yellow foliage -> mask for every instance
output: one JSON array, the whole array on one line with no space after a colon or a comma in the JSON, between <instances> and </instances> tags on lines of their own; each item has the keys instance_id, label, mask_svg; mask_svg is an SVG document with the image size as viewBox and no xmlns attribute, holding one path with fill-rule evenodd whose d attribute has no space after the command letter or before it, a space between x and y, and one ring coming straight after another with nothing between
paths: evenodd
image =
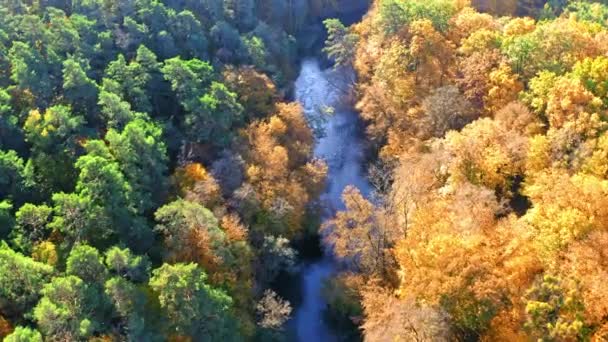
<instances>
[{"instance_id":1,"label":"yellow foliage","mask_svg":"<svg viewBox=\"0 0 608 342\"><path fill-rule=\"evenodd\" d=\"M513 18L504 26L503 31L505 36L517 36L526 34L531 32L535 30L536 26L535 21L531 18L526 17L522 18Z\"/></svg>"},{"instance_id":2,"label":"yellow foliage","mask_svg":"<svg viewBox=\"0 0 608 342\"><path fill-rule=\"evenodd\" d=\"M58 256L55 244L49 241L44 241L34 246L32 253L32 258L37 261L45 263L52 266L56 265L58 260Z\"/></svg>"},{"instance_id":3,"label":"yellow foliage","mask_svg":"<svg viewBox=\"0 0 608 342\"><path fill-rule=\"evenodd\" d=\"M522 82L519 80L517 75L513 73L510 66L503 62L498 68L489 73L489 89L487 94L484 99L486 112L494 113L506 106L509 103L517 99L518 95L524 88Z\"/></svg>"}]
</instances>

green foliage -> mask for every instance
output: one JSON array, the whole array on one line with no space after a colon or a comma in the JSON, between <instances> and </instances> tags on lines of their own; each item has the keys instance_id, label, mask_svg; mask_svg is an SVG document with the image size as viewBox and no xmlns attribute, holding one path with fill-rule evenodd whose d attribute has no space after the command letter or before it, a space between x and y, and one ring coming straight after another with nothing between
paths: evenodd
<instances>
[{"instance_id":1,"label":"green foliage","mask_svg":"<svg viewBox=\"0 0 608 342\"><path fill-rule=\"evenodd\" d=\"M101 256L97 249L86 245L76 245L71 250L66 263L66 274L76 276L85 282L89 285L96 284L103 284L107 275L107 271L105 267Z\"/></svg>"},{"instance_id":2,"label":"green foliage","mask_svg":"<svg viewBox=\"0 0 608 342\"><path fill-rule=\"evenodd\" d=\"M206 283L207 275L194 264L181 264L171 265L165 264L154 271L150 283L151 288L157 293L161 307L167 316L167 331L178 335L195 337L196 336L205 336L210 340L237 341L241 338L236 327L236 323L231 313L232 299L221 290L213 288Z\"/></svg>"},{"instance_id":3,"label":"green foliage","mask_svg":"<svg viewBox=\"0 0 608 342\"><path fill-rule=\"evenodd\" d=\"M451 1L447 0L434 0L424 1L416 0L412 1L400 0L385 0L381 2L380 13L380 17L382 29L388 34L392 34L398 31L415 20L426 19L430 20L438 31L446 32L449 20L454 13L455 9Z\"/></svg>"},{"instance_id":4,"label":"green foliage","mask_svg":"<svg viewBox=\"0 0 608 342\"><path fill-rule=\"evenodd\" d=\"M4 151L0 150L0 199L10 199L19 204L24 198L27 189L25 171L23 160L19 157L15 151Z\"/></svg>"},{"instance_id":5,"label":"green foliage","mask_svg":"<svg viewBox=\"0 0 608 342\"><path fill-rule=\"evenodd\" d=\"M14 251L7 246L4 242L0 242L0 310L11 315L22 315L29 311L37 301L40 295L40 291L49 280L53 272L52 266L37 262L28 257Z\"/></svg>"},{"instance_id":6,"label":"green foliage","mask_svg":"<svg viewBox=\"0 0 608 342\"><path fill-rule=\"evenodd\" d=\"M167 182L166 176L168 159L165 145L163 141L162 130L159 126L149 121L141 119L135 119L126 125L120 133L111 129L106 135L108 147L118 164L132 190L131 199L138 212L143 212L160 206L166 192Z\"/></svg>"},{"instance_id":7,"label":"green foliage","mask_svg":"<svg viewBox=\"0 0 608 342\"><path fill-rule=\"evenodd\" d=\"M243 119L243 108L237 100L237 95L229 90L224 84L216 82L212 82L209 91L200 98L200 107L195 111L185 116L185 128L187 133L193 141L204 142L209 142L217 146L222 147L226 146L230 143L233 129L241 123Z\"/></svg>"},{"instance_id":8,"label":"green foliage","mask_svg":"<svg viewBox=\"0 0 608 342\"><path fill-rule=\"evenodd\" d=\"M72 275L64 277L56 277L41 290L42 298L34 309L33 316L44 336L52 339L75 340L85 339L92 336L95 332L103 328L103 315L105 310L101 304L102 299L92 286L87 284L77 277Z\"/></svg>"},{"instance_id":9,"label":"green foliage","mask_svg":"<svg viewBox=\"0 0 608 342\"><path fill-rule=\"evenodd\" d=\"M18 326L11 334L5 337L4 342L43 342L43 338L39 331L32 329L28 327L24 327Z\"/></svg>"},{"instance_id":10,"label":"green foliage","mask_svg":"<svg viewBox=\"0 0 608 342\"><path fill-rule=\"evenodd\" d=\"M136 216L136 207L132 200L132 188L125 179L117 163L103 156L89 154L79 158L75 166L81 171L76 186L76 194L55 194L53 198L56 216L51 224L51 227L65 234L69 242L88 242L95 247L102 247L113 242L121 241L140 250L147 248L151 241L151 232L142 219ZM88 143L95 147L95 142Z\"/></svg>"},{"instance_id":11,"label":"green foliage","mask_svg":"<svg viewBox=\"0 0 608 342\"><path fill-rule=\"evenodd\" d=\"M181 104L187 112L195 111L199 104L198 99L212 80L213 74L213 68L209 63L196 59L186 60L182 60L179 56L165 61L161 70L165 79L171 83L171 87Z\"/></svg>"},{"instance_id":12,"label":"green foliage","mask_svg":"<svg viewBox=\"0 0 608 342\"><path fill-rule=\"evenodd\" d=\"M60 105L49 107L43 114L36 109L30 112L24 126L24 131L28 142L32 144L33 155L28 162L28 167L32 169L36 182L46 195L58 191L68 191L73 189L76 170L73 165L81 149L78 140L83 134L85 119L81 116L73 113L71 107Z\"/></svg>"},{"instance_id":13,"label":"green foliage","mask_svg":"<svg viewBox=\"0 0 608 342\"><path fill-rule=\"evenodd\" d=\"M114 307L116 317L119 318L126 329L128 339L135 341L145 340L148 341L152 339L151 333L155 330L150 324L146 324L145 314L146 304L146 298L143 292L135 285L126 279L119 277L115 277L106 281L104 292Z\"/></svg>"},{"instance_id":14,"label":"green foliage","mask_svg":"<svg viewBox=\"0 0 608 342\"><path fill-rule=\"evenodd\" d=\"M11 103L11 97L7 91L1 88L0 89L0 150L3 149L8 150L12 149L20 151L23 147L23 134L20 129L18 119L13 110ZM0 64L2 59L0 55Z\"/></svg>"},{"instance_id":15,"label":"green foliage","mask_svg":"<svg viewBox=\"0 0 608 342\"><path fill-rule=\"evenodd\" d=\"M111 273L137 283L145 283L148 279L150 268L150 262L146 256L139 256L133 255L129 249L124 249L114 246L106 251L105 256L105 263L108 269Z\"/></svg>"},{"instance_id":16,"label":"green foliage","mask_svg":"<svg viewBox=\"0 0 608 342\"><path fill-rule=\"evenodd\" d=\"M11 213L13 207L10 201L4 200L0 202L0 239L4 239L12 231L15 221Z\"/></svg>"},{"instance_id":17,"label":"green foliage","mask_svg":"<svg viewBox=\"0 0 608 342\"><path fill-rule=\"evenodd\" d=\"M600 3L594 2L594 3L582 1L571 1L566 7L566 13L574 13L579 20L583 20L599 24L605 27L608 27L608 4L604 3Z\"/></svg>"},{"instance_id":18,"label":"green foliage","mask_svg":"<svg viewBox=\"0 0 608 342\"><path fill-rule=\"evenodd\" d=\"M32 48L30 44L23 42L14 42L9 52L9 58L11 66L11 80L16 84L20 91L24 92L28 91L35 95L37 105L44 106L48 105L53 90L53 86L50 77L51 73L41 53L37 50Z\"/></svg>"},{"instance_id":19,"label":"green foliage","mask_svg":"<svg viewBox=\"0 0 608 342\"><path fill-rule=\"evenodd\" d=\"M97 84L87 76L87 72L90 68L87 63L84 63L86 67L85 67L77 60L73 58L68 58L63 63L63 87L65 96L73 107L81 112L88 113L94 113L98 90Z\"/></svg>"},{"instance_id":20,"label":"green foliage","mask_svg":"<svg viewBox=\"0 0 608 342\"><path fill-rule=\"evenodd\" d=\"M350 32L338 19L326 19L324 24L328 33L328 37L325 43L325 47L323 51L331 58L335 61L336 66L349 66L353 63L357 46L359 39L358 35Z\"/></svg>"},{"instance_id":21,"label":"green foliage","mask_svg":"<svg viewBox=\"0 0 608 342\"><path fill-rule=\"evenodd\" d=\"M17 249L27 254L31 253L33 247L47 238L50 232L47 226L50 221L52 210L53 209L45 205L36 205L28 203L20 208L16 214L16 223L15 228L11 234L13 242Z\"/></svg>"},{"instance_id":22,"label":"green foliage","mask_svg":"<svg viewBox=\"0 0 608 342\"><path fill-rule=\"evenodd\" d=\"M586 329L583 317L584 309L584 305L582 301L576 284L569 289L565 288L565 282L557 277L546 275L528 291L526 298L526 311L528 318L525 326L528 331L540 341L582 340L586 340Z\"/></svg>"}]
</instances>

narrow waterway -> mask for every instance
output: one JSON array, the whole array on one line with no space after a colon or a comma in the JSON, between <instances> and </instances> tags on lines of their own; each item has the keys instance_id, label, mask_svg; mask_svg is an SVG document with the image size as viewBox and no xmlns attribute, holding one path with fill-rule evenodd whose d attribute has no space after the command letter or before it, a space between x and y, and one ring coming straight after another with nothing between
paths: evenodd
<instances>
[{"instance_id":1,"label":"narrow waterway","mask_svg":"<svg viewBox=\"0 0 608 342\"><path fill-rule=\"evenodd\" d=\"M317 158L324 159L329 166L326 192L320 199L327 209L324 219L328 218L344 207L340 196L347 185L355 185L365 194L369 193L369 186L363 170L364 155L358 114L351 106L348 100L349 81L353 79L352 71L327 69L322 71L318 59L308 59L303 61L300 74L295 84L295 99L300 102L311 125L322 134L318 137L314 153ZM321 293L324 281L336 273L337 267L329 249L325 248L324 258L304 265L300 277L302 293L302 303L296 310L293 322L296 337L298 341L312 342L323 341L340 341L339 334L332 331L324 321L323 314L326 304Z\"/></svg>"}]
</instances>

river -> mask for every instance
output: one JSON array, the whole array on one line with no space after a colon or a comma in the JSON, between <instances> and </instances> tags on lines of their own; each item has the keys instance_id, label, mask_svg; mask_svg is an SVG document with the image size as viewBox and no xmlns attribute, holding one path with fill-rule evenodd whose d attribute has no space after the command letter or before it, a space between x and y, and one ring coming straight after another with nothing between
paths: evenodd
<instances>
[{"instance_id":1,"label":"river","mask_svg":"<svg viewBox=\"0 0 608 342\"><path fill-rule=\"evenodd\" d=\"M328 210L324 215L325 219L332 217L336 210L343 209L341 195L346 185L353 185L359 188L363 194L369 194L370 188L363 169L364 158L363 143L358 114L352 107L347 95L350 80L354 78L351 70L322 70L318 59L307 59L302 62L300 74L295 83L295 98L303 106L306 117L315 130L323 132L317 139L314 154L316 158L324 159L329 166L326 189L320 200ZM306 263L300 273L302 302L296 309L292 323L292 328L297 341L313 342L311 341L340 341L339 334L333 331L323 320L323 312L327 304L322 295L322 288L325 280L337 273L338 266L331 254L331 249L323 245L324 255L320 260Z\"/></svg>"}]
</instances>

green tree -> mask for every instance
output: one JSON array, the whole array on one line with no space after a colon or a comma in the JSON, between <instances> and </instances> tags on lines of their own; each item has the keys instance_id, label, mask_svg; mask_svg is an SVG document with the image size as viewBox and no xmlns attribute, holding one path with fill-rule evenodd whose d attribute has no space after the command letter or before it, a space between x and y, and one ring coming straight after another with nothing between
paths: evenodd
<instances>
[{"instance_id":1,"label":"green tree","mask_svg":"<svg viewBox=\"0 0 608 342\"><path fill-rule=\"evenodd\" d=\"M166 176L168 159L161 128L152 122L141 119L136 119L126 125L121 133L111 129L106 135L106 140L109 148L125 177L132 189L132 200L139 213L160 206L166 192L167 180Z\"/></svg>"},{"instance_id":2,"label":"green tree","mask_svg":"<svg viewBox=\"0 0 608 342\"><path fill-rule=\"evenodd\" d=\"M77 173L73 165L81 151L81 147L79 143L79 138L84 135L85 120L82 116L74 114L69 106L57 105L49 108L43 113L37 110L31 110L24 125L24 131L27 139L32 145L32 155L27 165L31 170L42 193L49 195L58 191L69 191L73 189Z\"/></svg>"},{"instance_id":3,"label":"green tree","mask_svg":"<svg viewBox=\"0 0 608 342\"><path fill-rule=\"evenodd\" d=\"M144 112L150 112L152 108L148 95L146 92L151 76L147 67L154 67L149 64L144 65L140 64L136 59L127 64L124 56L120 54L117 59L109 64L106 70L106 78L114 81L112 91L118 95L124 100L129 102L135 111ZM138 49L138 53L145 53L147 51ZM107 85L104 84L104 88L108 88Z\"/></svg>"},{"instance_id":4,"label":"green tree","mask_svg":"<svg viewBox=\"0 0 608 342\"><path fill-rule=\"evenodd\" d=\"M9 52L9 57L11 68L11 79L16 85L21 92L30 92L35 96L37 105L44 107L50 102L53 90L52 82L50 78L52 74L47 65L46 61L38 50L34 49L30 44L18 41L14 42Z\"/></svg>"},{"instance_id":5,"label":"green tree","mask_svg":"<svg viewBox=\"0 0 608 342\"><path fill-rule=\"evenodd\" d=\"M242 31L248 31L252 29L255 25L257 21L255 15L255 0L224 0L224 6L225 12L228 18Z\"/></svg>"},{"instance_id":6,"label":"green tree","mask_svg":"<svg viewBox=\"0 0 608 342\"><path fill-rule=\"evenodd\" d=\"M98 250L88 245L76 245L71 250L66 263L66 274L76 276L81 279L89 285L95 284L100 285L104 283L107 276L107 270L104 264L101 256Z\"/></svg>"},{"instance_id":7,"label":"green tree","mask_svg":"<svg viewBox=\"0 0 608 342\"><path fill-rule=\"evenodd\" d=\"M354 61L357 45L360 37L356 34L349 32L349 29L342 24L339 19L326 19L324 24L328 33L328 37L325 43L325 47L323 51L332 59L335 61L336 66L350 66Z\"/></svg>"},{"instance_id":8,"label":"green tree","mask_svg":"<svg viewBox=\"0 0 608 342\"><path fill-rule=\"evenodd\" d=\"M208 85L210 84L213 77L213 68L209 63L196 59L186 60L182 60L179 56L165 61L161 70L166 80L170 82L171 86L183 108L188 112L192 112L200 105L199 98L204 92Z\"/></svg>"},{"instance_id":9,"label":"green tree","mask_svg":"<svg viewBox=\"0 0 608 342\"><path fill-rule=\"evenodd\" d=\"M165 264L154 271L150 283L151 288L158 294L160 305L168 319L167 325L167 331L171 334L194 337L203 336L210 340L217 341L237 341L241 338L231 313L232 300L226 293L207 284L207 276L196 264L179 264L173 265Z\"/></svg>"},{"instance_id":10,"label":"green tree","mask_svg":"<svg viewBox=\"0 0 608 342\"><path fill-rule=\"evenodd\" d=\"M27 190L27 184L24 164L23 160L19 157L15 151L4 151L0 150L0 199L11 199L18 204L23 201Z\"/></svg>"},{"instance_id":11,"label":"green tree","mask_svg":"<svg viewBox=\"0 0 608 342\"><path fill-rule=\"evenodd\" d=\"M200 105L198 109L186 115L184 123L187 134L193 141L202 142L209 142L217 146L222 147L227 146L231 140L232 132L233 128L243 122L243 107L237 100L237 95L227 89L225 85L217 82L213 82L208 93L204 95L200 98Z\"/></svg>"},{"instance_id":12,"label":"green tree","mask_svg":"<svg viewBox=\"0 0 608 342\"><path fill-rule=\"evenodd\" d=\"M11 97L7 91L1 88L0 89L0 149L10 150L11 149L20 151L24 148L23 134L19 126L19 120L13 110L11 103ZM2 59L0 55L0 64ZM0 74L0 81L2 76Z\"/></svg>"},{"instance_id":13,"label":"green tree","mask_svg":"<svg viewBox=\"0 0 608 342\"><path fill-rule=\"evenodd\" d=\"M90 68L88 63L83 63L72 57L70 57L63 62L63 88L65 97L69 101L73 108L82 113L87 113L91 117L96 105L98 87L94 80L90 79L87 75L87 73Z\"/></svg>"},{"instance_id":14,"label":"green tree","mask_svg":"<svg viewBox=\"0 0 608 342\"><path fill-rule=\"evenodd\" d=\"M120 321L124 329L129 340L136 341L151 340L151 335L154 329L150 324L146 324L146 296L135 284L121 277L114 277L106 281L104 292L114 307L115 315Z\"/></svg>"},{"instance_id":15,"label":"green tree","mask_svg":"<svg viewBox=\"0 0 608 342\"><path fill-rule=\"evenodd\" d=\"M586 329L583 316L584 312L584 305L576 284L568 284L559 278L545 274L543 278L536 282L526 295L526 304L525 309L527 316L527 321L524 327L539 341L555 341L578 340L587 340L586 335ZM574 285L569 288L564 285Z\"/></svg>"},{"instance_id":16,"label":"green tree","mask_svg":"<svg viewBox=\"0 0 608 342\"><path fill-rule=\"evenodd\" d=\"M32 329L28 327L24 327L18 326L11 334L5 337L4 342L43 342L43 338L39 331Z\"/></svg>"},{"instance_id":17,"label":"green tree","mask_svg":"<svg viewBox=\"0 0 608 342\"><path fill-rule=\"evenodd\" d=\"M15 228L11 234L13 243L19 250L27 254L31 253L33 247L47 238L50 232L47 226L50 222L52 212L52 208L45 205L36 205L28 203L20 208L16 214L16 223Z\"/></svg>"},{"instance_id":18,"label":"green tree","mask_svg":"<svg viewBox=\"0 0 608 342\"><path fill-rule=\"evenodd\" d=\"M146 256L139 256L132 254L131 250L126 248L124 249L114 246L106 251L105 256L105 263L109 271L113 274L127 279L133 282L140 283L147 282L150 270L150 262Z\"/></svg>"},{"instance_id":19,"label":"green tree","mask_svg":"<svg viewBox=\"0 0 608 342\"><path fill-rule=\"evenodd\" d=\"M180 12L172 18L172 22L170 26L171 33L177 44L177 48L180 52L180 56L187 58L199 58L204 59L208 58L207 50L208 48L208 42L205 34L205 30L200 22L191 11L186 10Z\"/></svg>"},{"instance_id":20,"label":"green tree","mask_svg":"<svg viewBox=\"0 0 608 342\"><path fill-rule=\"evenodd\" d=\"M76 167L80 170L75 193L71 194L56 194L53 196L55 216L50 226L66 235L68 243L81 242L87 242L96 247L107 247L109 243L121 241L132 247L136 247L140 250L145 250L151 242L151 232L142 218L138 217L132 200L132 190L116 162L112 158L102 141L89 141L86 147L94 152L80 157L76 163Z\"/></svg>"},{"instance_id":21,"label":"green tree","mask_svg":"<svg viewBox=\"0 0 608 342\"><path fill-rule=\"evenodd\" d=\"M3 240L12 230L15 223L15 219L13 217L11 213L13 207L11 202L4 200L0 202L0 240Z\"/></svg>"},{"instance_id":22,"label":"green tree","mask_svg":"<svg viewBox=\"0 0 608 342\"><path fill-rule=\"evenodd\" d=\"M34 309L33 316L44 336L50 339L75 341L89 338L97 331L103 329L104 325L103 316L105 312L102 305L102 297L90 286L77 277L72 275L64 277L56 277L41 290L42 298Z\"/></svg>"},{"instance_id":23,"label":"green tree","mask_svg":"<svg viewBox=\"0 0 608 342\"><path fill-rule=\"evenodd\" d=\"M90 198L73 193L68 194L64 193L57 193L52 196L54 217L48 227L61 234L64 238L64 247L69 249L73 243L78 242L92 241L93 244L100 240L106 240L108 232L105 230L109 224L104 214L103 209L93 204Z\"/></svg>"},{"instance_id":24,"label":"green tree","mask_svg":"<svg viewBox=\"0 0 608 342\"><path fill-rule=\"evenodd\" d=\"M40 296L40 292L43 287L49 280L54 270L51 266L37 262L28 257L14 251L7 246L5 242L0 242L0 311L12 316L22 315L29 311L38 300Z\"/></svg>"},{"instance_id":25,"label":"green tree","mask_svg":"<svg viewBox=\"0 0 608 342\"><path fill-rule=\"evenodd\" d=\"M129 122L134 119L137 115L131 108L129 102L123 100L120 95L113 92L114 85L117 86L116 82L108 79L104 79L99 96L98 104L100 105L102 117L107 127L121 129Z\"/></svg>"}]
</instances>

